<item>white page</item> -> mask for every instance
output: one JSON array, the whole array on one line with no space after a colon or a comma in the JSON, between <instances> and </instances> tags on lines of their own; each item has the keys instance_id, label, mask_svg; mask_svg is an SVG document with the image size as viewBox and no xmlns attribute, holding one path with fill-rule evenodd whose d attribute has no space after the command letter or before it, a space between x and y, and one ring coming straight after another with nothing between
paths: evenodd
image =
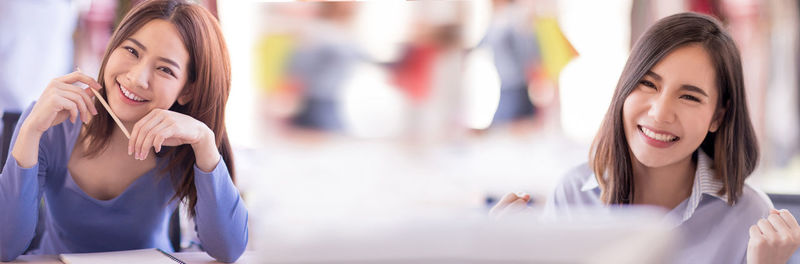
<instances>
[{"instance_id":1,"label":"white page","mask_svg":"<svg viewBox=\"0 0 800 264\"><path fill-rule=\"evenodd\" d=\"M173 264L178 263L156 249L150 249L145 249L109 252L91 253L60 254L60 259L66 264L105 264L109 263L120 264L137 264L141 263L162 264Z\"/></svg>"}]
</instances>

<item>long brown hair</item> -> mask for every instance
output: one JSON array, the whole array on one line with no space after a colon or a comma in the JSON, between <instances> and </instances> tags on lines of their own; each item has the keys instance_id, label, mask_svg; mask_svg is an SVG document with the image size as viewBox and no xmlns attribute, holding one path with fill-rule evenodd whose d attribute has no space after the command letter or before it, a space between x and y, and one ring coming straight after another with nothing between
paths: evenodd
<instances>
[{"instance_id":1,"label":"long brown hair","mask_svg":"<svg viewBox=\"0 0 800 264\"><path fill-rule=\"evenodd\" d=\"M719 97L717 109L726 108L722 116L715 116L720 122L718 130L708 134L699 147L714 160L715 176L723 182L723 188L719 191L720 195L727 194L728 204L733 205L742 193L745 178L749 176L756 167L759 156L759 149L748 111L744 87L743 74L739 52L733 40L717 20L709 16L693 13L680 13L660 20L646 31L636 43L620 77L609 108L592 145L589 161L590 166L602 188L601 200L609 204L626 204L633 203L634 191L634 181L631 157L623 126L623 105L625 100L648 71L671 51L689 44L700 44L710 56L715 69L716 83L719 90Z\"/></svg>"},{"instance_id":2,"label":"long brown hair","mask_svg":"<svg viewBox=\"0 0 800 264\"><path fill-rule=\"evenodd\" d=\"M160 19L171 22L176 28L189 54L188 79L180 95L188 95L190 99L186 104L173 103L169 110L185 114L206 124L214 133L216 145L233 181L235 175L231 149L225 126L225 107L230 89L230 63L226 45L216 18L203 7L180 0L155 0L143 2L128 12L113 35L104 55L98 78L99 83L105 86L104 73L110 54L124 41L150 21ZM163 172L168 174L174 186L175 194L173 198L187 202L190 214L194 217L197 200L193 167L195 163L195 156L192 148L188 144L175 147L164 147L157 157L169 157L169 162ZM96 156L106 148L114 127L113 120L107 115L97 115L87 126L86 132L81 140L89 140L87 156ZM100 92L103 97L107 98L105 87ZM100 112L99 102L95 98L95 105Z\"/></svg>"}]
</instances>

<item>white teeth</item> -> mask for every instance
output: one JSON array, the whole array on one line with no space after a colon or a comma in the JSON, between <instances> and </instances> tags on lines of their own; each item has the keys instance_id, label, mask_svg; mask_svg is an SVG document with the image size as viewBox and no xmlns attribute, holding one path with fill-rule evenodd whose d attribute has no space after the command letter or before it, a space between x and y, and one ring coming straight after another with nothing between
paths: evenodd
<instances>
[{"instance_id":1,"label":"white teeth","mask_svg":"<svg viewBox=\"0 0 800 264\"><path fill-rule=\"evenodd\" d=\"M651 138L664 142L670 142L676 139L677 137L675 136L663 134L656 133L642 126L641 129L644 134Z\"/></svg>"},{"instance_id":2,"label":"white teeth","mask_svg":"<svg viewBox=\"0 0 800 264\"><path fill-rule=\"evenodd\" d=\"M145 100L137 96L131 92L126 89L120 84L119 86L123 94L129 99L140 102L146 101Z\"/></svg>"}]
</instances>

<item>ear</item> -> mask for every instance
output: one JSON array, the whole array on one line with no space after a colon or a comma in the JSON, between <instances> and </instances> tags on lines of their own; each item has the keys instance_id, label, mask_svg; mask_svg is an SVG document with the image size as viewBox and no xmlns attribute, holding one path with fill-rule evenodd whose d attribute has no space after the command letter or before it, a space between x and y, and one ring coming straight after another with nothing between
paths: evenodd
<instances>
[{"instance_id":1,"label":"ear","mask_svg":"<svg viewBox=\"0 0 800 264\"><path fill-rule=\"evenodd\" d=\"M709 128L709 132L713 133L717 131L718 130L721 123L726 112L726 108L719 108L715 113L713 119Z\"/></svg>"},{"instance_id":2,"label":"ear","mask_svg":"<svg viewBox=\"0 0 800 264\"><path fill-rule=\"evenodd\" d=\"M190 95L192 94L189 91L191 90L189 86L187 86L183 88L177 99L178 104L183 105L187 104L192 99Z\"/></svg>"}]
</instances>

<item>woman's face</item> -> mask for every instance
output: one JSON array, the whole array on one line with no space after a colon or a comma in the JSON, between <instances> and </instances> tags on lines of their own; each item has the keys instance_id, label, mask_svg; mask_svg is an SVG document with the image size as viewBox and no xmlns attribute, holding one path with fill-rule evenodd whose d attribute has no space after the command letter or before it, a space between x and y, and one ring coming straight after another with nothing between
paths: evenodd
<instances>
[{"instance_id":1,"label":"woman's face","mask_svg":"<svg viewBox=\"0 0 800 264\"><path fill-rule=\"evenodd\" d=\"M671 165L690 158L692 153L698 148L708 133L716 131L719 122L712 120L723 113L717 110L718 90L715 80L715 69L708 54L700 44L691 44L675 49L654 66L641 80L624 102L623 111L624 126L626 138L635 160L647 167L656 168Z\"/></svg>"},{"instance_id":2,"label":"woman's face","mask_svg":"<svg viewBox=\"0 0 800 264\"><path fill-rule=\"evenodd\" d=\"M154 109L168 109L177 100L183 103L179 96L187 80L187 68L189 55L174 25L166 20L156 19L147 23L113 50L109 56L105 69L103 78L107 89L108 102L113 111L121 121L128 123L136 122Z\"/></svg>"}]
</instances>

